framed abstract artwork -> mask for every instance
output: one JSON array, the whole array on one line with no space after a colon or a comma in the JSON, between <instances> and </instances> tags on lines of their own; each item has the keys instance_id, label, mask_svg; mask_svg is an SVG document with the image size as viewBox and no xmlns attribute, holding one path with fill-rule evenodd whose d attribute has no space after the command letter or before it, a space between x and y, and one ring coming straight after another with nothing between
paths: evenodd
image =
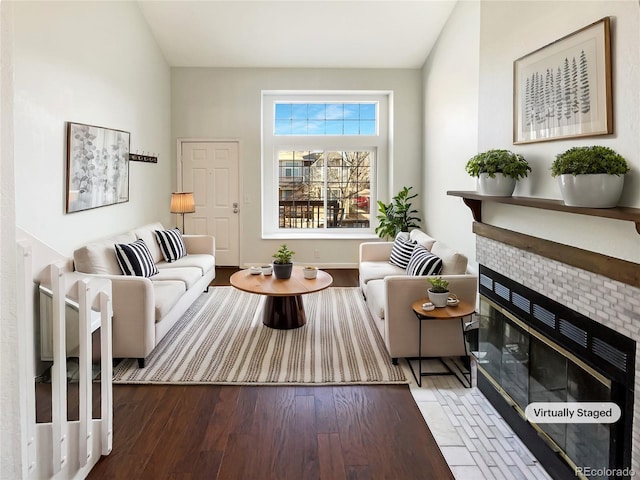
<instances>
[{"instance_id":1,"label":"framed abstract artwork","mask_svg":"<svg viewBox=\"0 0 640 480\"><path fill-rule=\"evenodd\" d=\"M67 127L67 179L66 212L71 213L129 201L129 165L130 133L123 131L83 124L68 122Z\"/></svg>"},{"instance_id":2,"label":"framed abstract artwork","mask_svg":"<svg viewBox=\"0 0 640 480\"><path fill-rule=\"evenodd\" d=\"M570 138L613 134L613 124L610 19L606 17L514 61L513 122L513 143L518 144Z\"/></svg>"}]
</instances>

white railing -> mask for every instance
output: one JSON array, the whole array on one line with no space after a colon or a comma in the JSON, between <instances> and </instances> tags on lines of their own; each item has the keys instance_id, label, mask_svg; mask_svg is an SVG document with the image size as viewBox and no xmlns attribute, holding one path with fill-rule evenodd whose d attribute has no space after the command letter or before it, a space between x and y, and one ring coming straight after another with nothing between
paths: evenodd
<instances>
[{"instance_id":1,"label":"white railing","mask_svg":"<svg viewBox=\"0 0 640 480\"><path fill-rule=\"evenodd\" d=\"M50 292L51 296L50 325L53 347L53 364L51 368L51 400L52 414L50 423L36 423L35 413L34 318L34 304L35 292L31 261L31 248L28 242L18 242L18 250L23 260L19 266L19 297L18 312L25 319L22 333L28 341L21 343L28 346L21 363L24 396L23 400L27 410L23 426L23 479L72 479L85 478L101 456L109 454L112 448L113 413L111 327L112 310L111 297L111 282L103 279L88 279L69 271L67 266L62 262L50 265ZM67 418L67 360L66 327L69 321L78 321L79 343L79 420L70 422ZM100 365L101 416L96 419L92 418L93 403L92 346L92 317L99 316L101 346ZM78 315L68 318L68 297L76 298Z\"/></svg>"}]
</instances>

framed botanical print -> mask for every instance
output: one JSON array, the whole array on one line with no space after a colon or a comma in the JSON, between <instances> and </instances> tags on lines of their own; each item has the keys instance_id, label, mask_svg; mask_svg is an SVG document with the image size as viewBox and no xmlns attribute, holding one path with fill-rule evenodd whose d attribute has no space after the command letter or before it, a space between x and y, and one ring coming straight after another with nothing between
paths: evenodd
<instances>
[{"instance_id":1,"label":"framed botanical print","mask_svg":"<svg viewBox=\"0 0 640 480\"><path fill-rule=\"evenodd\" d=\"M69 122L67 126L67 179L66 212L70 213L129 201L129 165L130 133L123 131L83 124Z\"/></svg>"},{"instance_id":2,"label":"framed botanical print","mask_svg":"<svg viewBox=\"0 0 640 480\"><path fill-rule=\"evenodd\" d=\"M612 88L610 26L610 19L606 17L514 61L513 144L609 134L613 133Z\"/></svg>"}]
</instances>

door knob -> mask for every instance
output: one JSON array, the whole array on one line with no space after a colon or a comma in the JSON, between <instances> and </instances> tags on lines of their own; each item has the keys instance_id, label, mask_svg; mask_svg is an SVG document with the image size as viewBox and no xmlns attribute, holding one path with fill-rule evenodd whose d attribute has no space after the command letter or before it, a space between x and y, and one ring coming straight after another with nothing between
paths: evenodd
<instances>
[{"instance_id":1,"label":"door knob","mask_svg":"<svg viewBox=\"0 0 640 480\"><path fill-rule=\"evenodd\" d=\"M237 213L236 214L239 212L238 203L239 202L233 202L232 207L233 205L233 213Z\"/></svg>"}]
</instances>

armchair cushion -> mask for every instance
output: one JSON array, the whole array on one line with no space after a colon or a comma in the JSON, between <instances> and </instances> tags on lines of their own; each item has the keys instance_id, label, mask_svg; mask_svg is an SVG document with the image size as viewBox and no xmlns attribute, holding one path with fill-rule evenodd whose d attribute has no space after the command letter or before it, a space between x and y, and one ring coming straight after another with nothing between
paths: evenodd
<instances>
[{"instance_id":1,"label":"armchair cushion","mask_svg":"<svg viewBox=\"0 0 640 480\"><path fill-rule=\"evenodd\" d=\"M167 262L171 263L183 257L187 254L186 249L182 235L178 228L167 230L156 230L155 233L157 241L164 258Z\"/></svg>"},{"instance_id":2,"label":"armchair cushion","mask_svg":"<svg viewBox=\"0 0 640 480\"><path fill-rule=\"evenodd\" d=\"M418 229L415 229L410 232L410 239L425 247L426 249L431 251L433 246L436 241L435 239L422 231Z\"/></svg>"},{"instance_id":3,"label":"armchair cushion","mask_svg":"<svg viewBox=\"0 0 640 480\"><path fill-rule=\"evenodd\" d=\"M158 273L158 269L144 240L139 239L134 242L129 244L115 244L116 257L122 271L125 275L149 277Z\"/></svg>"},{"instance_id":4,"label":"armchair cushion","mask_svg":"<svg viewBox=\"0 0 640 480\"><path fill-rule=\"evenodd\" d=\"M421 245L417 245L412 254L406 270L408 276L415 276L438 275L441 273L443 266L443 262L444 261Z\"/></svg>"},{"instance_id":5,"label":"armchair cushion","mask_svg":"<svg viewBox=\"0 0 640 480\"><path fill-rule=\"evenodd\" d=\"M466 273L468 260L466 256L445 245L444 242L436 241L431 248L431 252L442 259L443 265L441 275L462 275Z\"/></svg>"}]
</instances>

